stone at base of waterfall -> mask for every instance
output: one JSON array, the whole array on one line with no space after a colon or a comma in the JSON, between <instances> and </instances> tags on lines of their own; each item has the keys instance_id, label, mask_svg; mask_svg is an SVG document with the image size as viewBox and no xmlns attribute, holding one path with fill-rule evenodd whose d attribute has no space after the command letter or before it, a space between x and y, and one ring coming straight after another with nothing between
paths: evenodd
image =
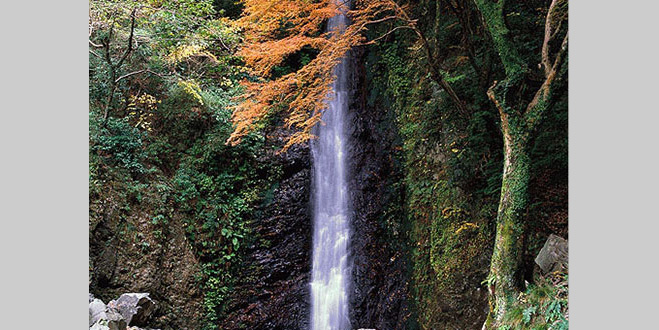
<instances>
[{"instance_id":1,"label":"stone at base of waterfall","mask_svg":"<svg viewBox=\"0 0 659 330\"><path fill-rule=\"evenodd\" d=\"M92 300L89 305L89 325L90 327L96 323L101 319L107 319L106 306L100 299L96 299L92 298Z\"/></svg>"},{"instance_id":2,"label":"stone at base of waterfall","mask_svg":"<svg viewBox=\"0 0 659 330\"><path fill-rule=\"evenodd\" d=\"M551 272L559 270L563 266L567 266L568 262L568 241L558 236L551 234L536 258L535 257L535 262L540 266L541 270L545 273Z\"/></svg>"},{"instance_id":3,"label":"stone at base of waterfall","mask_svg":"<svg viewBox=\"0 0 659 330\"><path fill-rule=\"evenodd\" d=\"M110 301L108 304L108 308L117 310L124 318L128 324L135 325L144 325L155 309L156 305L154 301L149 297L149 293L127 293L121 295L118 299Z\"/></svg>"},{"instance_id":4,"label":"stone at base of waterfall","mask_svg":"<svg viewBox=\"0 0 659 330\"><path fill-rule=\"evenodd\" d=\"M107 310L104 317L95 322L90 328L90 330L127 330L127 323L125 319L117 311L111 310Z\"/></svg>"},{"instance_id":5,"label":"stone at base of waterfall","mask_svg":"<svg viewBox=\"0 0 659 330\"><path fill-rule=\"evenodd\" d=\"M149 297L149 293L129 293L121 295L118 299L110 301L106 306L100 299L96 299L90 295L91 301L89 305L89 322L90 330L144 330L134 326L128 327L129 324L143 326L146 321L154 311L156 304Z\"/></svg>"}]
</instances>

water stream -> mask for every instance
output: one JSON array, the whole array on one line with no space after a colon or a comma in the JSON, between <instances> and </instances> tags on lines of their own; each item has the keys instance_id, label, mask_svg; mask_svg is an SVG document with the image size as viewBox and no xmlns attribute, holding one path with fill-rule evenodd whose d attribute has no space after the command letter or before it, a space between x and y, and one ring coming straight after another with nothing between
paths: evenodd
<instances>
[{"instance_id":1,"label":"water stream","mask_svg":"<svg viewBox=\"0 0 659 330\"><path fill-rule=\"evenodd\" d=\"M350 329L348 292L351 271L348 259L349 252L350 224L348 201L348 190L346 178L346 146L347 138L345 129L347 106L347 66L344 58L335 69L336 79L332 85L332 92L327 103L327 108L322 117L323 124L319 125L316 132L317 138L311 144L314 171L312 197L314 202L313 213L314 228L313 239L313 257L311 291L311 330L341 330ZM342 33L347 23L346 15L340 14L328 20L328 29Z\"/></svg>"}]
</instances>

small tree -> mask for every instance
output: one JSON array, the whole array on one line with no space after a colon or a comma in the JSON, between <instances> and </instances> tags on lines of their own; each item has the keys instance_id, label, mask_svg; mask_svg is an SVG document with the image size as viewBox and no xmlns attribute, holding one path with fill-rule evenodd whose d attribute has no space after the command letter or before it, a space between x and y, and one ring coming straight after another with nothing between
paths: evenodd
<instances>
[{"instance_id":1,"label":"small tree","mask_svg":"<svg viewBox=\"0 0 659 330\"><path fill-rule=\"evenodd\" d=\"M130 85L130 81L144 74L181 79L199 70L191 65L194 57L202 57L215 61L215 56L207 51L208 45L218 42L226 52L233 53L233 49L226 45L234 43L221 39L226 25L230 25L228 20L215 20L211 19L215 14L211 0L197 1L188 0L171 2L112 0L96 0L90 2L89 19L89 53L96 64L94 69L100 71L106 86L103 90L103 100L98 100L95 105L101 110L104 123L117 112L118 102L124 101L127 108L130 95L119 95L125 85ZM177 64L183 62L188 65L185 75L177 72ZM149 68L156 62L166 62L166 66L158 63L153 70Z\"/></svg>"},{"instance_id":2,"label":"small tree","mask_svg":"<svg viewBox=\"0 0 659 330\"><path fill-rule=\"evenodd\" d=\"M137 73L120 75L121 70L123 65L132 53L134 49L134 36L135 32L138 7L129 8L122 6L116 6L111 10L104 8L98 8L95 3L90 12L89 25L89 53L105 62L109 74L108 79L108 95L104 105L103 116L104 125L106 124L111 110L117 88L120 81ZM126 19L126 16L130 20L128 36L125 42L125 46L116 46L114 42L120 42L120 37L116 36L116 26L118 20ZM103 34L95 35L95 28L100 26L106 29ZM129 10L127 15L126 13L127 8ZM107 19L106 23L102 19Z\"/></svg>"},{"instance_id":3,"label":"small tree","mask_svg":"<svg viewBox=\"0 0 659 330\"><path fill-rule=\"evenodd\" d=\"M554 102L555 82L566 74L568 33L566 29L560 38L561 27L567 19L567 0L552 0L546 18L544 39L542 45L541 64L544 74L544 81L530 102L519 101L518 92L527 87L525 78L529 72L529 67L519 54L518 46L513 42L505 22L505 1L476 0L476 4L482 15L486 26L492 38L493 44L505 69L505 79L496 82L489 88L487 95L499 111L504 142L504 166L499 206L497 214L497 226L495 243L488 280L491 310L486 324L494 328L498 326L521 288L522 276L523 239L525 230L524 216L528 205L528 190L531 160L529 156L532 137ZM562 40L552 59L550 53L555 39Z\"/></svg>"}]
</instances>

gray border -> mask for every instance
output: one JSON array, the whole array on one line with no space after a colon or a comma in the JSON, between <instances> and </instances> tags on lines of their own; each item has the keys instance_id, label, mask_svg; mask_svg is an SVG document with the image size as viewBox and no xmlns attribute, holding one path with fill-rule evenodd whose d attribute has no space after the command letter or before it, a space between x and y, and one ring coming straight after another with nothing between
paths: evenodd
<instances>
[{"instance_id":1,"label":"gray border","mask_svg":"<svg viewBox=\"0 0 659 330\"><path fill-rule=\"evenodd\" d=\"M570 324L573 329L644 329L657 328L656 314L658 293L655 272L657 261L657 196L656 189L659 182L656 162L657 140L656 118L659 70L657 64L657 8L649 1L570 1L570 90L569 119L570 267Z\"/></svg>"},{"instance_id":2,"label":"gray border","mask_svg":"<svg viewBox=\"0 0 659 330\"><path fill-rule=\"evenodd\" d=\"M0 252L2 256L0 293L2 302L2 329L82 329L87 326L88 246L88 72L87 27L88 5L80 1L13 1L2 3L0 10L1 49L0 54L2 88L0 130L2 168L0 172L1 206Z\"/></svg>"}]
</instances>

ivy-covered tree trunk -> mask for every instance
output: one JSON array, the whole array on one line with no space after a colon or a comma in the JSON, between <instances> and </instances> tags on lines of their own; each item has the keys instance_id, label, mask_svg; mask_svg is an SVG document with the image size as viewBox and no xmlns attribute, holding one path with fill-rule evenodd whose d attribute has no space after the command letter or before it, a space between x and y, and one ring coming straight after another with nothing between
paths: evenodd
<instances>
[{"instance_id":1,"label":"ivy-covered tree trunk","mask_svg":"<svg viewBox=\"0 0 659 330\"><path fill-rule=\"evenodd\" d=\"M475 0L477 6L506 73L505 79L499 82L495 81L488 91L488 96L499 111L504 142L504 168L499 206L497 216L497 230L488 280L490 295L490 313L483 328L496 329L501 325L505 315L515 301L521 287L522 277L523 243L525 228L525 215L528 204L528 190L530 170L529 141L551 107L555 81L566 74L567 30L550 68L549 43L557 33L551 31L555 27L560 27L561 15L556 15L557 3L567 4L567 0L553 0L548 10L545 27L546 31L542 49L541 61L545 67L545 80L530 101L519 100L515 95L525 87L526 76L532 65L524 61L511 37L505 21L505 1Z\"/></svg>"},{"instance_id":2,"label":"ivy-covered tree trunk","mask_svg":"<svg viewBox=\"0 0 659 330\"><path fill-rule=\"evenodd\" d=\"M504 164L501 193L497 217L497 224L496 237L492 259L491 258L489 285L491 310L488 323L499 324L521 287L521 276L523 248L523 242L525 227L524 219L528 202L528 192L530 160L528 150L527 135L523 126L512 125L519 120L511 120L507 114L502 113L502 131L504 139Z\"/></svg>"}]
</instances>

